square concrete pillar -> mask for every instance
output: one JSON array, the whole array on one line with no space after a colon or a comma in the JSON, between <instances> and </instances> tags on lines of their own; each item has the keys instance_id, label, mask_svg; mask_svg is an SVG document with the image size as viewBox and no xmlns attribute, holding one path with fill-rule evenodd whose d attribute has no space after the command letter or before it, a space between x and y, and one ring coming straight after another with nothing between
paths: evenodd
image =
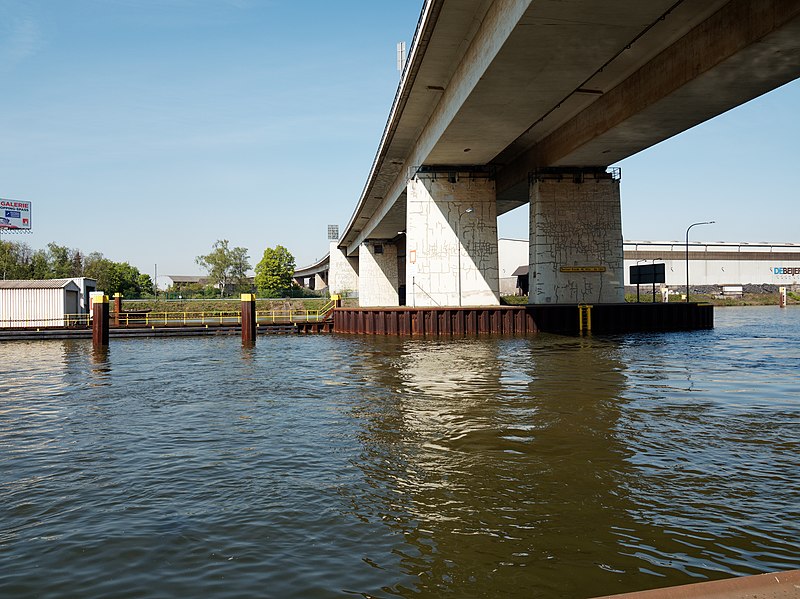
<instances>
[{"instance_id":1,"label":"square concrete pillar","mask_svg":"<svg viewBox=\"0 0 800 599\"><path fill-rule=\"evenodd\" d=\"M499 283L496 197L494 180L484 174L458 173L424 173L409 181L407 187L406 268L406 304L410 306L480 306L499 305Z\"/></svg>"},{"instance_id":2,"label":"square concrete pillar","mask_svg":"<svg viewBox=\"0 0 800 599\"><path fill-rule=\"evenodd\" d=\"M624 301L624 282L623 249L619 179L608 173L590 170L571 169L562 173L549 172L535 175L530 186L530 215L529 304L581 304L616 303Z\"/></svg>"},{"instance_id":3,"label":"square concrete pillar","mask_svg":"<svg viewBox=\"0 0 800 599\"><path fill-rule=\"evenodd\" d=\"M358 258L351 258L345 255L344 251L337 247L338 242L334 241L330 243L329 258L329 270L328 283L330 294L336 294L347 295L348 293L357 291L359 287L358 276Z\"/></svg>"},{"instance_id":4,"label":"square concrete pillar","mask_svg":"<svg viewBox=\"0 0 800 599\"><path fill-rule=\"evenodd\" d=\"M359 249L359 307L399 307L397 248L394 244L382 241L369 241L362 244Z\"/></svg>"}]
</instances>

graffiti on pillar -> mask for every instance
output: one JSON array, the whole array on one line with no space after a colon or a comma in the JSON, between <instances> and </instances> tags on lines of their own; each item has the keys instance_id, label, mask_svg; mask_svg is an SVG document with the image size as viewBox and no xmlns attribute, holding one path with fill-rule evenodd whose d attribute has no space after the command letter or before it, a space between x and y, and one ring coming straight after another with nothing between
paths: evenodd
<instances>
[{"instance_id":1,"label":"graffiti on pillar","mask_svg":"<svg viewBox=\"0 0 800 599\"><path fill-rule=\"evenodd\" d=\"M607 184L587 183L579 185L569 181L538 182L531 214L532 246L531 259L536 277L531 289L540 301L556 303L589 303L604 298L604 285L622 277L614 271L614 265L622 262L621 226L618 197ZM591 267L609 267L607 272L570 272L562 267Z\"/></svg>"},{"instance_id":2,"label":"graffiti on pillar","mask_svg":"<svg viewBox=\"0 0 800 599\"><path fill-rule=\"evenodd\" d=\"M411 283L418 292L416 301L426 302L431 301L440 305L457 305L460 300L458 293L460 287L465 301L492 303L498 284L496 209L493 182L485 179L463 180L453 183L442 177L410 181L408 190L406 226L408 251L414 251L416 258ZM406 268L410 270L410 263L407 258Z\"/></svg>"}]
</instances>

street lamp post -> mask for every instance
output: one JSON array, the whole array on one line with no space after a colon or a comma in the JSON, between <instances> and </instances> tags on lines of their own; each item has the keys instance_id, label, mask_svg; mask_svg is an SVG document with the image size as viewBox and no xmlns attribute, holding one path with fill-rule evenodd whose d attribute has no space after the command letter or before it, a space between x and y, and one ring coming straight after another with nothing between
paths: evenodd
<instances>
[{"instance_id":1,"label":"street lamp post","mask_svg":"<svg viewBox=\"0 0 800 599\"><path fill-rule=\"evenodd\" d=\"M637 281L637 293L636 302L640 304L640 285ZM636 265L638 268L639 263L647 260L645 259L640 259L636 261Z\"/></svg>"},{"instance_id":2,"label":"street lamp post","mask_svg":"<svg viewBox=\"0 0 800 599\"><path fill-rule=\"evenodd\" d=\"M705 225L714 224L716 221L705 221L691 224L686 230L685 249L686 273L686 302L689 303L689 232L692 227L700 225Z\"/></svg>"},{"instance_id":3,"label":"street lamp post","mask_svg":"<svg viewBox=\"0 0 800 599\"><path fill-rule=\"evenodd\" d=\"M458 262L458 304L460 308L462 305L462 292L461 269L461 239L460 235L461 231L461 218L466 214L470 214L474 212L474 207L465 208L465 212L459 213L457 224L457 230Z\"/></svg>"},{"instance_id":4,"label":"street lamp post","mask_svg":"<svg viewBox=\"0 0 800 599\"><path fill-rule=\"evenodd\" d=\"M655 282L656 272L655 267L656 261L661 260L663 259L659 257L660 258L653 259L653 263L652 274L653 278L652 283L652 303L656 303L655 294Z\"/></svg>"}]
</instances>

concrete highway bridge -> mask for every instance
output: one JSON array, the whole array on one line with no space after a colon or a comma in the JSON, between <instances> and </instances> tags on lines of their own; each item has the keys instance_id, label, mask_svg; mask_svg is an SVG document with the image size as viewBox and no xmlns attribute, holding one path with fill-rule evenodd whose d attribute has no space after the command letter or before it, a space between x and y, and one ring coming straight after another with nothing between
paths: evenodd
<instances>
[{"instance_id":1,"label":"concrete highway bridge","mask_svg":"<svg viewBox=\"0 0 800 599\"><path fill-rule=\"evenodd\" d=\"M498 304L497 216L530 201L530 304L623 302L623 260L619 175L606 167L786 83L800 76L800 0L428 0L424 5L402 77L369 177L356 207L340 238L331 244L328 282L332 293L358 289L360 306L482 306Z\"/></svg>"}]
</instances>

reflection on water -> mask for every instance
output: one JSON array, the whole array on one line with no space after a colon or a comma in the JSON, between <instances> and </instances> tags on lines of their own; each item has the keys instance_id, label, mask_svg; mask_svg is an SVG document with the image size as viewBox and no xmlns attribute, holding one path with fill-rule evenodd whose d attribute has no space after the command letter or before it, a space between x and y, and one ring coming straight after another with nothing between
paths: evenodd
<instances>
[{"instance_id":1,"label":"reflection on water","mask_svg":"<svg viewBox=\"0 0 800 599\"><path fill-rule=\"evenodd\" d=\"M237 338L117 340L106 354L92 352L90 341L0 344L0 501L9 508L0 518L1 596L244 596L585 597L800 566L800 451L799 310L719 309L715 331L582 339L542 335L526 339L430 340L328 336L260 338L256 347L242 347Z\"/></svg>"},{"instance_id":2,"label":"reflection on water","mask_svg":"<svg viewBox=\"0 0 800 599\"><path fill-rule=\"evenodd\" d=\"M573 577L607 577L623 570L616 564L614 528L623 526L629 504L617 491L627 476L626 449L615 436L624 378L614 347L598 348L588 341L550 337L545 339L445 342L404 342L402 348L384 353L399 356L388 364L382 385L401 389L393 417L385 418L386 411L373 411L363 459L359 462L376 490L358 506L367 514L379 510L382 519L402 532L414 549L402 561L406 571L419 572L423 588L441 593L453 588L504 589L504 593L531 596L532 575L541 594L566 592L576 581L564 580L565 570ZM362 409L370 410L373 402L367 401Z\"/></svg>"}]
</instances>

